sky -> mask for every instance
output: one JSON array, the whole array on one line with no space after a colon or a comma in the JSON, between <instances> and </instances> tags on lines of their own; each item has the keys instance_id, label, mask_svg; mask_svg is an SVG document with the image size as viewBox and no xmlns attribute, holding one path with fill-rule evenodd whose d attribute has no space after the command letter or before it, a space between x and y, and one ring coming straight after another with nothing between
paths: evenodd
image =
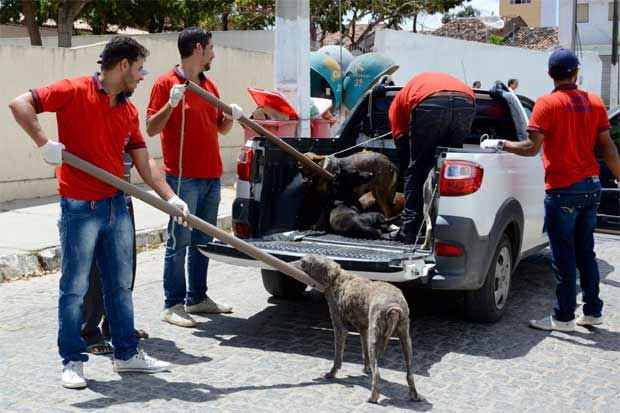
<instances>
[{"instance_id":1,"label":"sky","mask_svg":"<svg viewBox=\"0 0 620 413\"><path fill-rule=\"evenodd\" d=\"M480 10L482 16L494 15L499 16L499 0L473 0L469 2L464 5L470 5L474 8ZM424 30L435 29L441 26L441 19L442 15L438 13L439 14L420 16L418 18L418 24L421 25L417 28ZM455 8L454 11L458 11L464 7L462 5L461 7Z\"/></svg>"}]
</instances>

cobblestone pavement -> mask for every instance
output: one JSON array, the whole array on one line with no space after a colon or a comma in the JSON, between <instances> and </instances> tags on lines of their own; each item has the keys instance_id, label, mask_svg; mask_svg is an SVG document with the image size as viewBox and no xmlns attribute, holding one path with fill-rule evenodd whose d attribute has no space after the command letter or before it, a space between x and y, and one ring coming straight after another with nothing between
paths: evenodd
<instances>
[{"instance_id":1,"label":"cobblestone pavement","mask_svg":"<svg viewBox=\"0 0 620 413\"><path fill-rule=\"evenodd\" d=\"M580 330L573 334L539 332L527 327L527 320L549 313L554 285L546 254L537 255L518 266L507 314L499 323L488 325L463 321L461 294L449 293L407 292L413 311L414 366L417 387L426 400L417 404L406 401L406 381L398 342L392 341L382 361L382 396L379 407L364 402L369 395L369 377L361 373L361 351L358 337L351 332L340 377L332 382L319 378L331 366L333 341L326 304L319 293L311 292L297 302L272 300L262 287L258 271L212 262L209 285L212 297L235 305L235 314L200 318L198 329L177 328L158 321L162 300L161 278L163 249L141 253L135 303L137 326L148 330L152 337L143 344L148 353L177 365L173 372L150 375L114 375L108 357L92 357L85 368L90 388L80 391L63 389L59 382L60 364L56 350L57 275L0 284L0 411L92 411L105 408L110 411L237 411L241 412L294 411L379 411L404 410L427 411L585 411L620 412L620 270L620 238L597 236L597 248L602 274L602 296L606 303L607 323L602 329Z\"/></svg>"}]
</instances>

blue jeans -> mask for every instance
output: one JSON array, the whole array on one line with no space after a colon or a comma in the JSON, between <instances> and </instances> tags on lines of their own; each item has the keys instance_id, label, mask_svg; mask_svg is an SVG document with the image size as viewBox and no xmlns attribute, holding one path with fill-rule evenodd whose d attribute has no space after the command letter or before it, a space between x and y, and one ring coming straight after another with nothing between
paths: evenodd
<instances>
[{"instance_id":1,"label":"blue jeans","mask_svg":"<svg viewBox=\"0 0 620 413\"><path fill-rule=\"evenodd\" d=\"M169 237L166 244L163 279L165 298L165 308L169 308L182 303L189 305L197 304L206 298L207 286L207 274L209 259L200 253L195 245L204 245L211 241L211 237L197 230L190 231L186 228L177 224L171 219L168 225L168 231ZM217 218L220 199L220 179L204 179L182 178L180 193L176 194L187 203L190 213L213 225L217 225ZM172 175L167 175L166 180L173 190L177 191L179 178ZM187 287L185 276L185 263L187 255Z\"/></svg>"},{"instance_id":2,"label":"blue jeans","mask_svg":"<svg viewBox=\"0 0 620 413\"><path fill-rule=\"evenodd\" d=\"M81 335L83 320L82 308L85 295L89 286L89 276L93 260L98 262L101 274L105 309L108 316L115 358L126 360L136 354L138 341L134 334L134 326L132 296L133 229L125 197L121 192L111 197L97 201L84 201L61 197L60 201L61 211L59 227L62 255L59 302L59 327L58 340L59 352L64 364L70 361L87 361L86 344Z\"/></svg>"},{"instance_id":3,"label":"blue jeans","mask_svg":"<svg viewBox=\"0 0 620 413\"><path fill-rule=\"evenodd\" d=\"M587 178L566 188L550 190L546 192L545 203L545 223L549 237L552 255L552 263L556 278L556 291L557 301L554 311L554 318L559 321L565 322L573 320L576 307L576 276L579 269L580 281L584 304L583 311L585 315L597 317L601 315L603 304L599 297L599 272L594 251L594 238L593 234L597 220L596 215L601 196L601 186L598 178Z\"/></svg>"}]
</instances>

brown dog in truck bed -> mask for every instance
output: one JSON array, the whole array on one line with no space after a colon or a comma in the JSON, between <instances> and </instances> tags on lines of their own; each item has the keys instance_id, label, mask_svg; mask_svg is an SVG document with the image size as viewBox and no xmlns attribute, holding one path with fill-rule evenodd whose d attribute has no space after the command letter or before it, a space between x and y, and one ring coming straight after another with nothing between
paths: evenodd
<instances>
[{"instance_id":1,"label":"brown dog in truck bed","mask_svg":"<svg viewBox=\"0 0 620 413\"><path fill-rule=\"evenodd\" d=\"M398 176L398 171L394 164L384 155L376 152L364 150L343 158L339 158L332 156L317 155L313 153L306 153L305 155L336 176L336 198L348 205L356 205L359 198L367 192L371 192L385 217L389 218L396 215L393 206L393 201L396 191ZM313 177L316 181L315 189L319 192L331 190L329 182L323 178Z\"/></svg>"},{"instance_id":2,"label":"brown dog in truck bed","mask_svg":"<svg viewBox=\"0 0 620 413\"><path fill-rule=\"evenodd\" d=\"M335 347L335 357L332 369L325 374L325 378L334 378L337 372L341 368L347 332L346 325L349 324L358 329L361 339L365 373L372 372L372 387L369 402L377 403L380 395L379 386L380 375L378 368L378 360L386 349L392 334L396 333L399 337L405 360L410 399L415 401L419 400L417 391L415 387L412 366L412 344L409 332L409 307L401 291L396 287L385 282L373 281L356 276L344 270L336 263L330 260L312 255L308 255L292 264L326 286L324 293L327 301L334 331Z\"/></svg>"}]
</instances>

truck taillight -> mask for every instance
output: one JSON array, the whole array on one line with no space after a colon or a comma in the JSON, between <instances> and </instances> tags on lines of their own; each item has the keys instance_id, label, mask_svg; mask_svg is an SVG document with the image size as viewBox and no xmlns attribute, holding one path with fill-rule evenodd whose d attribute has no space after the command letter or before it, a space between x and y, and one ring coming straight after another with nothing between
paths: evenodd
<instances>
[{"instance_id":1,"label":"truck taillight","mask_svg":"<svg viewBox=\"0 0 620 413\"><path fill-rule=\"evenodd\" d=\"M453 160L445 160L442 166L439 182L439 190L441 196L461 196L471 194L477 191L481 185L483 177L483 169L480 165L473 162Z\"/></svg>"},{"instance_id":2,"label":"truck taillight","mask_svg":"<svg viewBox=\"0 0 620 413\"><path fill-rule=\"evenodd\" d=\"M435 241L435 247L434 251L436 256L449 257L461 257L464 253L463 248L457 245L439 241Z\"/></svg>"},{"instance_id":3,"label":"truck taillight","mask_svg":"<svg viewBox=\"0 0 620 413\"><path fill-rule=\"evenodd\" d=\"M234 223L233 226L233 231L236 237L241 238L250 238L251 236L251 229L249 225L248 224L240 223Z\"/></svg>"},{"instance_id":4,"label":"truck taillight","mask_svg":"<svg viewBox=\"0 0 620 413\"><path fill-rule=\"evenodd\" d=\"M253 157L253 152L251 148L244 147L242 149L237 162L237 173L239 180L246 181L251 181L251 168Z\"/></svg>"}]
</instances>

